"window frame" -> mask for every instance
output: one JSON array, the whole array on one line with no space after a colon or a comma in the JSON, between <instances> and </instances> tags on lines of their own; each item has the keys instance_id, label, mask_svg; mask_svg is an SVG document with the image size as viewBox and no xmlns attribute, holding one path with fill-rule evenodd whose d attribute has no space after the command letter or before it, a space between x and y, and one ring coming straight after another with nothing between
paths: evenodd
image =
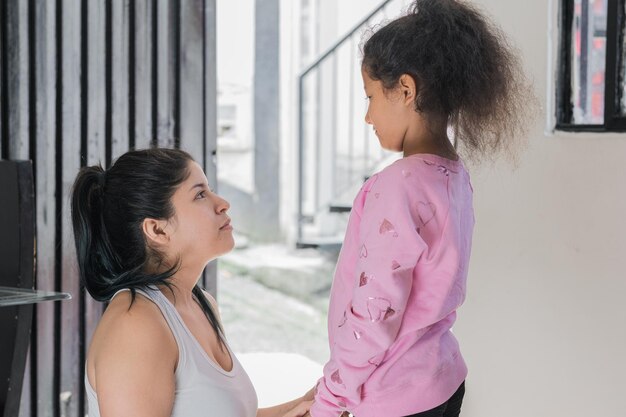
<instances>
[{"instance_id":1,"label":"window frame","mask_svg":"<svg viewBox=\"0 0 626 417\"><path fill-rule=\"evenodd\" d=\"M619 114L622 95L621 87L624 82L620 75L624 51L620 50L623 44L625 17L624 8L626 0L607 0L606 56L605 69L604 110L604 124L578 124L572 123L573 113L571 79L571 53L572 31L574 8L574 0L561 0L560 31L558 74L558 82L556 92L556 130L564 131L605 132L626 132L626 115Z\"/></svg>"}]
</instances>

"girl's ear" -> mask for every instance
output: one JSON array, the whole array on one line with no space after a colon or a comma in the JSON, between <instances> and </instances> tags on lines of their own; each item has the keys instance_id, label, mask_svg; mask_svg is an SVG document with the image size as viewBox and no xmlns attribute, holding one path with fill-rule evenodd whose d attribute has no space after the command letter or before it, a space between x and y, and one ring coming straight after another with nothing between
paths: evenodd
<instances>
[{"instance_id":1,"label":"girl's ear","mask_svg":"<svg viewBox=\"0 0 626 417\"><path fill-rule=\"evenodd\" d=\"M157 246L161 246L167 244L170 240L171 237L169 232L166 228L169 223L165 220L160 220L149 218L145 218L142 224L142 228L143 232L146 237L147 243Z\"/></svg>"},{"instance_id":2,"label":"girl's ear","mask_svg":"<svg viewBox=\"0 0 626 417\"><path fill-rule=\"evenodd\" d=\"M411 75L407 74L402 74L399 79L399 85L403 98L403 102L405 105L409 105L413 106L417 92L417 86L415 80Z\"/></svg>"}]
</instances>

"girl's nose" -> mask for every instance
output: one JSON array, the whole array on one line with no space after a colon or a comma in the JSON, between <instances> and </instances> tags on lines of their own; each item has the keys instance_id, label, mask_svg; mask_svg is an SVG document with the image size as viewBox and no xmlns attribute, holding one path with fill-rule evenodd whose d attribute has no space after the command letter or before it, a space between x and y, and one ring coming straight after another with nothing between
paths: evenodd
<instances>
[{"instance_id":1,"label":"girl's nose","mask_svg":"<svg viewBox=\"0 0 626 417\"><path fill-rule=\"evenodd\" d=\"M369 115L369 108L367 112L366 111L365 120L366 124L367 124L371 125L372 123L371 119Z\"/></svg>"}]
</instances>

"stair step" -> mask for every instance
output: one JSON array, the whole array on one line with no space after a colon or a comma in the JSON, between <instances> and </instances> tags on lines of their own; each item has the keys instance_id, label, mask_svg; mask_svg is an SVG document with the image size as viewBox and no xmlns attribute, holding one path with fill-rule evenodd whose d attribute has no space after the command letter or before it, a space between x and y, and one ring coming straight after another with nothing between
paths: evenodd
<instances>
[{"instance_id":1,"label":"stair step","mask_svg":"<svg viewBox=\"0 0 626 417\"><path fill-rule=\"evenodd\" d=\"M343 236L332 236L330 237L319 237L303 238L296 243L296 248L301 249L311 248L329 250L334 250L338 251L341 247L343 240Z\"/></svg>"},{"instance_id":2,"label":"stair step","mask_svg":"<svg viewBox=\"0 0 626 417\"><path fill-rule=\"evenodd\" d=\"M329 206L329 212L334 213L348 213L350 212L352 208L352 204L344 203L334 203Z\"/></svg>"}]
</instances>

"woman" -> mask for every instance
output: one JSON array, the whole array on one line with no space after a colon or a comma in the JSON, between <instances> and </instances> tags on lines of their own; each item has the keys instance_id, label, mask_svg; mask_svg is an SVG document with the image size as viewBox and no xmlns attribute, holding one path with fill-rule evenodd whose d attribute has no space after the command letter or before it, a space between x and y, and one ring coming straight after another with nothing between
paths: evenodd
<instances>
[{"instance_id":1,"label":"woman","mask_svg":"<svg viewBox=\"0 0 626 417\"><path fill-rule=\"evenodd\" d=\"M229 203L211 191L201 167L185 151L170 149L150 149L129 152L123 155L107 171L98 166L82 168L76 179L72 195L72 218L81 280L92 298L110 302L96 329L87 354L85 379L90 417L149 416L198 417L207 415L225 417L297 417L305 414L312 403L303 397L275 407L257 410L257 397L249 378L226 343L214 299L196 285L208 262L231 250L234 244L228 211Z\"/></svg>"}]
</instances>

